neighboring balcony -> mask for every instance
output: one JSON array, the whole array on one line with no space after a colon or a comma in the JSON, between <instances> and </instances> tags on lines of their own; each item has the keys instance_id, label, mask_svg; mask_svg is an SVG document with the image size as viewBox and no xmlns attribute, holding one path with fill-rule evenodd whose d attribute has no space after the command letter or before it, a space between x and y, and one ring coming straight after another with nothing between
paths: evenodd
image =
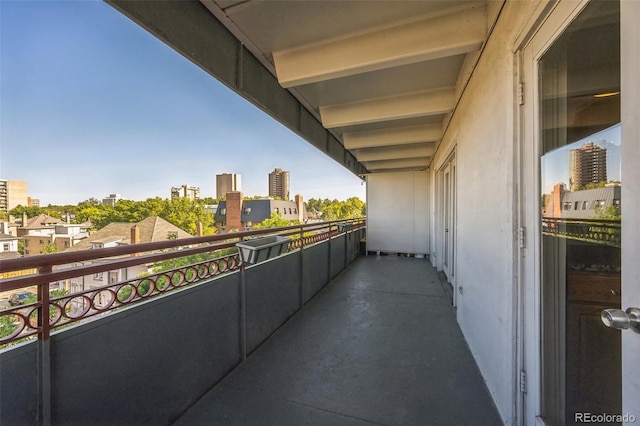
<instances>
[{"instance_id":1,"label":"neighboring balcony","mask_svg":"<svg viewBox=\"0 0 640 426\"><path fill-rule=\"evenodd\" d=\"M233 247L237 241L269 232L291 237L288 253L251 266L242 264L237 253L156 274L105 285L102 289L78 292L50 299L44 283L39 285L39 301L0 312L0 319L11 315L15 328L4 343L31 335L30 340L0 351L0 423L5 424L230 424L350 424L500 424L500 420L434 270L426 260L395 256L358 256L366 228L363 220L352 220L347 227L338 222L197 238L185 242L173 241L72 253L77 257L109 257L110 261L71 269L58 269L42 262L71 263L65 253L38 257L41 274L0 281L1 291L88 274L93 274L137 264ZM0 263L0 268L29 268L35 257Z\"/></svg>"}]
</instances>

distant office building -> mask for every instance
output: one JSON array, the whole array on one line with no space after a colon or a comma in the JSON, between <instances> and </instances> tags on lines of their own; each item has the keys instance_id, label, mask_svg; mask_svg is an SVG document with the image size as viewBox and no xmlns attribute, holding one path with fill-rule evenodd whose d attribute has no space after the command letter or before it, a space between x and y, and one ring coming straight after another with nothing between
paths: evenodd
<instances>
[{"instance_id":1,"label":"distant office building","mask_svg":"<svg viewBox=\"0 0 640 426\"><path fill-rule=\"evenodd\" d=\"M607 181L606 148L603 148L592 142L590 142L570 151L570 190L576 190L580 188L584 188L587 184L591 183L596 184Z\"/></svg>"},{"instance_id":2,"label":"distant office building","mask_svg":"<svg viewBox=\"0 0 640 426\"><path fill-rule=\"evenodd\" d=\"M109 196L102 199L102 204L104 204L114 206L118 201L122 199L121 195L119 194L110 194Z\"/></svg>"},{"instance_id":3,"label":"distant office building","mask_svg":"<svg viewBox=\"0 0 640 426\"><path fill-rule=\"evenodd\" d=\"M40 200L35 198L29 197L27 197L27 201L28 207L40 207Z\"/></svg>"},{"instance_id":4,"label":"distant office building","mask_svg":"<svg viewBox=\"0 0 640 426\"><path fill-rule=\"evenodd\" d=\"M216 175L216 198L221 199L219 198L225 197L227 192L236 192L241 191L241 176L238 174L234 174L224 173Z\"/></svg>"},{"instance_id":5,"label":"distant office building","mask_svg":"<svg viewBox=\"0 0 640 426\"><path fill-rule=\"evenodd\" d=\"M171 198L187 198L192 200L196 200L200 198L200 187L191 187L185 184L179 187L171 187Z\"/></svg>"},{"instance_id":6,"label":"distant office building","mask_svg":"<svg viewBox=\"0 0 640 426\"><path fill-rule=\"evenodd\" d=\"M285 201L289 201L290 187L290 175L288 171L284 171L278 167L274 171L269 174L269 197L278 197Z\"/></svg>"},{"instance_id":7,"label":"distant office building","mask_svg":"<svg viewBox=\"0 0 640 426\"><path fill-rule=\"evenodd\" d=\"M26 207L28 206L27 186L27 182L23 181L0 180L0 211L7 211L11 210L19 205Z\"/></svg>"}]
</instances>

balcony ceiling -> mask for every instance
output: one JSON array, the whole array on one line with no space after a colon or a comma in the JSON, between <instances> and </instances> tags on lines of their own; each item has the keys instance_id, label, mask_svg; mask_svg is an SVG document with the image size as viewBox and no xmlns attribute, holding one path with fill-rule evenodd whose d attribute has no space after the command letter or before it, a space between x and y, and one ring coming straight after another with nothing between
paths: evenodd
<instances>
[{"instance_id":1,"label":"balcony ceiling","mask_svg":"<svg viewBox=\"0 0 640 426\"><path fill-rule=\"evenodd\" d=\"M484 0L459 1L276 1L201 0L202 4L277 78L280 85L290 91L355 157L371 173L427 169L442 135L447 119L456 106L460 94L487 36L491 6Z\"/></svg>"}]
</instances>

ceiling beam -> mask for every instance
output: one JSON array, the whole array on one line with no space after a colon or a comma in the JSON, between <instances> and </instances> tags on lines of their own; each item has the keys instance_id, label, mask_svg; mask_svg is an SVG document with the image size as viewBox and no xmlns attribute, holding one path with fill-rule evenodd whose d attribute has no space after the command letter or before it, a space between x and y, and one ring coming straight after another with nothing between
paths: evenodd
<instances>
[{"instance_id":1,"label":"ceiling beam","mask_svg":"<svg viewBox=\"0 0 640 426\"><path fill-rule=\"evenodd\" d=\"M348 133L343 134L343 140L345 148L350 149L354 149L376 147L424 142L434 142L441 139L443 134L441 122L427 125L400 127Z\"/></svg>"},{"instance_id":2,"label":"ceiling beam","mask_svg":"<svg viewBox=\"0 0 640 426\"><path fill-rule=\"evenodd\" d=\"M485 38L487 29L486 8L477 6L457 8L452 12L413 19L381 28L340 37L335 39L287 50L273 52L273 56L279 83L285 88L372 71L472 52L480 49Z\"/></svg>"},{"instance_id":3,"label":"ceiling beam","mask_svg":"<svg viewBox=\"0 0 640 426\"><path fill-rule=\"evenodd\" d=\"M402 169L414 167L420 167L427 168L432 157L416 157L418 158L392 160L372 161L364 163L366 169L370 171L388 169Z\"/></svg>"},{"instance_id":4,"label":"ceiling beam","mask_svg":"<svg viewBox=\"0 0 640 426\"><path fill-rule=\"evenodd\" d=\"M354 103L320 106L320 114L324 128L331 128L408 118L444 114L452 111L456 103L454 87L381 98L373 99Z\"/></svg>"},{"instance_id":5,"label":"ceiling beam","mask_svg":"<svg viewBox=\"0 0 640 426\"><path fill-rule=\"evenodd\" d=\"M435 152L435 143L431 142L426 142L422 143L382 147L357 149L353 152L358 161L362 162L397 159L401 159L432 156Z\"/></svg>"}]
</instances>

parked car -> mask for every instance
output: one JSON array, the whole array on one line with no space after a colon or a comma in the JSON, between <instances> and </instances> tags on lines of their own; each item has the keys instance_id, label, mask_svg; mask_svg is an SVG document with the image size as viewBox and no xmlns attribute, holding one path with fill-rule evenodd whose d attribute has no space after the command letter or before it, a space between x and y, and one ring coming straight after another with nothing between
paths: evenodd
<instances>
[{"instance_id":1,"label":"parked car","mask_svg":"<svg viewBox=\"0 0 640 426\"><path fill-rule=\"evenodd\" d=\"M17 306L36 301L37 297L35 293L31 292L19 292L11 295L9 299L9 304L12 306Z\"/></svg>"}]
</instances>

